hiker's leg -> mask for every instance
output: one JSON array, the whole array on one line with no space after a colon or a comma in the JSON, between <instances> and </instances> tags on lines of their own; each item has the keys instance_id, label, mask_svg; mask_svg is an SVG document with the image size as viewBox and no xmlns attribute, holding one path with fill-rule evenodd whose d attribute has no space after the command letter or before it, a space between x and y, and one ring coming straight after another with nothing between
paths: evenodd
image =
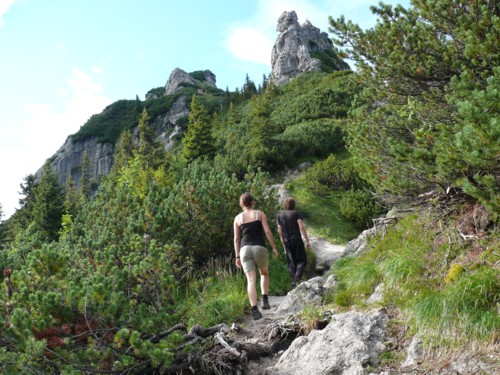
<instances>
[{"instance_id":1,"label":"hiker's leg","mask_svg":"<svg viewBox=\"0 0 500 375\"><path fill-rule=\"evenodd\" d=\"M298 283L301 279L305 270L307 263L307 259L305 259L305 260L297 262L296 267L295 274L295 278Z\"/></svg>"},{"instance_id":2,"label":"hiker's leg","mask_svg":"<svg viewBox=\"0 0 500 375\"><path fill-rule=\"evenodd\" d=\"M269 276L268 267L263 267L261 268L260 269L260 275L261 273L260 281L261 291L262 295L268 295L269 287Z\"/></svg>"},{"instance_id":3,"label":"hiker's leg","mask_svg":"<svg viewBox=\"0 0 500 375\"><path fill-rule=\"evenodd\" d=\"M255 270L251 270L247 272L246 271L247 285L247 290L249 301L252 307L257 305L256 280L256 272Z\"/></svg>"}]
</instances>

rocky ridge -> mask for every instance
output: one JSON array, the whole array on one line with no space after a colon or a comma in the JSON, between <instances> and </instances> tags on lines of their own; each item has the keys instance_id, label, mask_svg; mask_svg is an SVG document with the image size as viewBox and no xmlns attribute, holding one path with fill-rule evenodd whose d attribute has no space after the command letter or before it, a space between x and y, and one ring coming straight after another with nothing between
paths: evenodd
<instances>
[{"instance_id":1,"label":"rocky ridge","mask_svg":"<svg viewBox=\"0 0 500 375\"><path fill-rule=\"evenodd\" d=\"M299 24L297 15L295 11L291 11L282 13L278 20L277 30L279 34L273 47L271 56L272 76L273 83L281 85L306 72L320 71L322 68L322 62L317 58L312 57L311 54L317 52L329 52L334 55L333 44L327 33L312 25L309 21L305 21L302 25ZM338 58L336 70L345 70L349 69L349 65Z\"/></svg>"},{"instance_id":2,"label":"rocky ridge","mask_svg":"<svg viewBox=\"0 0 500 375\"><path fill-rule=\"evenodd\" d=\"M81 176L81 168L85 153L88 157L91 165L90 176L93 181L99 182L101 177L110 173L114 161L113 154L116 145L101 141L96 137L89 137L75 143L70 135L59 150L49 159L58 178L59 183L63 186L70 174L78 187ZM189 115L188 102L184 95L180 95L167 112L152 119L152 126L156 129L157 137L163 144L167 151L173 146L173 137L180 132L179 120ZM200 81L192 77L192 75L176 67L171 74L165 86L165 92L171 95L179 92L184 85L194 85ZM210 87L215 87L216 78L212 72L206 69L203 73L203 84ZM138 127L136 126L132 132L138 142ZM42 171L41 167L35 174L38 178Z\"/></svg>"},{"instance_id":3,"label":"rocky ridge","mask_svg":"<svg viewBox=\"0 0 500 375\"><path fill-rule=\"evenodd\" d=\"M314 26L308 21L300 25L295 11L282 13L278 20L277 29L279 33L273 48L271 56L272 72L272 79L275 84L281 85L306 72L322 70L322 64L319 59L311 57L311 53L328 51L333 53L333 45L327 34ZM81 176L81 170L84 154L88 156L90 163L90 174L93 181L99 183L101 176L109 174L112 167L115 144L102 142L95 136L76 141L70 135L66 141L54 155L49 159L63 187L67 178L70 174L78 187ZM181 131L178 121L189 116L187 99L181 95L171 107L167 113L152 119L152 124L155 128L159 139L165 146L166 151L173 146L173 137ZM176 95L186 86L193 85L199 87L198 91L202 93L208 90L216 89L216 76L209 70L188 73L177 67L171 73L164 87L164 95ZM346 63L338 58L338 70L350 69ZM162 92L148 95L146 100L157 98ZM42 167L34 174L40 177ZM137 126L133 131L137 140Z\"/></svg>"}]
</instances>

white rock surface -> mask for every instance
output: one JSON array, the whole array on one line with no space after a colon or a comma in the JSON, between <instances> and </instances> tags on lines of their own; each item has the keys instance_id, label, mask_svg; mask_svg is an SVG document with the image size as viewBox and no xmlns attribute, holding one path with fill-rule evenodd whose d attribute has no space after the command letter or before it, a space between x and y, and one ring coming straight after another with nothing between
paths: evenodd
<instances>
[{"instance_id":1,"label":"white rock surface","mask_svg":"<svg viewBox=\"0 0 500 375\"><path fill-rule=\"evenodd\" d=\"M378 310L370 315L357 312L351 312L332 316L332 320L324 330L313 330L309 335L297 338L272 368L268 369L267 373L279 375L312 374L359 375L366 375L365 366L378 364L380 354L386 349L383 343L385 332L385 324L388 316Z\"/></svg>"}]
</instances>

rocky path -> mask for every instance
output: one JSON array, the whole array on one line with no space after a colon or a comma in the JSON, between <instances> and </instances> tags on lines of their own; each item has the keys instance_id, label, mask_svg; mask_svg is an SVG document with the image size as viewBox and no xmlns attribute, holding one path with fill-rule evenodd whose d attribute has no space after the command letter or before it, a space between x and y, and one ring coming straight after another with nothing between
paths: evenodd
<instances>
[{"instance_id":1,"label":"rocky path","mask_svg":"<svg viewBox=\"0 0 500 375\"><path fill-rule=\"evenodd\" d=\"M309 233L308 234L311 244L312 250L316 256L316 269L326 269L330 268L333 263L344 255L345 251L345 246L333 244L326 240L316 236Z\"/></svg>"},{"instance_id":2,"label":"rocky path","mask_svg":"<svg viewBox=\"0 0 500 375\"><path fill-rule=\"evenodd\" d=\"M235 339L241 342L251 343L251 344L264 342L269 334L269 327L277 322L285 320L289 313L287 310L279 307L287 300L288 296L269 296L269 301L271 306L270 310L262 310L263 318L257 321L254 321L249 311L243 316L239 326L239 331L235 333ZM328 269L336 260L343 256L344 252L345 246L337 245L331 243L323 239L308 233L309 238L311 242L312 250L316 256L316 269L321 270ZM249 360L248 364L249 374L255 375L266 374L270 374L270 368L276 364L283 352L282 350L272 355L253 360Z\"/></svg>"}]
</instances>

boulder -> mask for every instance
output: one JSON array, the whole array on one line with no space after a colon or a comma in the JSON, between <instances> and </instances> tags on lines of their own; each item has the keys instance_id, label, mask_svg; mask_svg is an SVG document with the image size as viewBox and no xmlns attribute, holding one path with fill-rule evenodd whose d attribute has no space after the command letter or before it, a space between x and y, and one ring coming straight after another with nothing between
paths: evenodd
<instances>
[{"instance_id":1,"label":"boulder","mask_svg":"<svg viewBox=\"0 0 500 375\"><path fill-rule=\"evenodd\" d=\"M358 255L365 250L369 240L378 232L376 226L371 228L364 231L356 238L347 243L344 250L345 255Z\"/></svg>"},{"instance_id":2,"label":"boulder","mask_svg":"<svg viewBox=\"0 0 500 375\"><path fill-rule=\"evenodd\" d=\"M306 305L316 305L318 306L322 304L322 297L325 291L323 277L318 276L301 283L298 286L288 293L286 297L277 309L281 314L296 313L302 310Z\"/></svg>"},{"instance_id":3,"label":"boulder","mask_svg":"<svg viewBox=\"0 0 500 375\"><path fill-rule=\"evenodd\" d=\"M369 304L372 304L379 303L383 301L384 288L384 284L382 283L381 283L375 288L374 293L365 301Z\"/></svg>"},{"instance_id":4,"label":"boulder","mask_svg":"<svg viewBox=\"0 0 500 375\"><path fill-rule=\"evenodd\" d=\"M369 315L358 312L350 312L332 316L330 323L322 330L313 330L309 335L297 338L283 354L275 365L268 369L267 373L279 375L310 374L363 375L367 374L365 367L369 365L376 366L379 362L379 355L386 350L383 342L385 334L385 324L388 317L381 311L376 311Z\"/></svg>"}]
</instances>

